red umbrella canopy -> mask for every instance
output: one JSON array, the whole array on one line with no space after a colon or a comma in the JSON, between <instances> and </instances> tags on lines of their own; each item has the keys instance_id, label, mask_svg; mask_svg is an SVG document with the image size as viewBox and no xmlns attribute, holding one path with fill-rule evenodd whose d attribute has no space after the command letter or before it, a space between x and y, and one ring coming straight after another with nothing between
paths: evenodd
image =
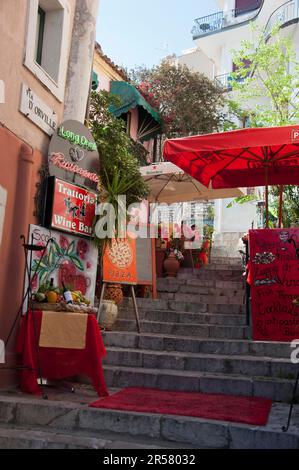
<instances>
[{"instance_id":1,"label":"red umbrella canopy","mask_svg":"<svg viewBox=\"0 0 299 470\"><path fill-rule=\"evenodd\" d=\"M234 131L166 140L164 148L164 158L179 167L206 186L216 189L270 185L299 185L299 125L297 126L289 126L266 128L253 128Z\"/></svg>"}]
</instances>

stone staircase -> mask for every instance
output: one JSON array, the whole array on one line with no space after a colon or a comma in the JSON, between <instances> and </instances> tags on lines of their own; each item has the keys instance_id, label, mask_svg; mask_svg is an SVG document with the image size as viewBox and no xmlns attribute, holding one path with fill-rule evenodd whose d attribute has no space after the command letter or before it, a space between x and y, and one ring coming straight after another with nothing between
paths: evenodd
<instances>
[{"instance_id":1,"label":"stone staircase","mask_svg":"<svg viewBox=\"0 0 299 470\"><path fill-rule=\"evenodd\" d=\"M299 405L295 406L291 427L287 433L282 432L281 427L286 424L297 366L290 364L290 346L286 343L254 342L250 340L250 332L246 324L244 309L244 284L240 262L234 258L216 258L211 265L194 273L189 269L181 269L177 279L158 279L159 298L155 300L149 299L138 299L142 333L137 334L133 308L130 298L124 300L114 331L103 333L107 354L104 364L106 382L111 392L129 386L250 396L268 397L274 401L267 426L263 427L179 416L88 408L87 404L96 399L94 395L84 397L73 395L53 399L50 393L47 401L22 395L16 396L0 395L0 448L24 447L45 448L99 448L103 449L124 448L132 449L169 448L175 449L196 448L263 449L270 448L299 449Z\"/></svg>"},{"instance_id":2,"label":"stone staircase","mask_svg":"<svg viewBox=\"0 0 299 470\"><path fill-rule=\"evenodd\" d=\"M107 357L104 363L105 374L108 386L117 388L136 386L169 390L196 391L206 393L220 393L271 398L274 402L282 402L280 406L286 411L288 407L286 403L291 399L297 367L290 362L290 347L288 343L270 342L253 342L250 338L250 330L247 326L244 308L245 288L240 259L215 257L209 266L201 270L181 269L176 279L158 279L159 298L155 300L149 299L138 299L138 303L141 323L141 334L136 333L136 325L131 299L126 299L119 312L119 317L113 332L104 332L104 339L107 350Z\"/></svg>"},{"instance_id":3,"label":"stone staircase","mask_svg":"<svg viewBox=\"0 0 299 470\"><path fill-rule=\"evenodd\" d=\"M222 258L201 270L181 269L177 279L158 279L159 300L138 299L141 327L141 335L137 334L134 313L130 300L126 299L119 313L119 317L114 331L104 333L104 339L107 349L107 357L104 364L106 378L108 386L117 387L136 386L178 390L266 397L279 402L286 402L290 400L297 368L290 361L290 346L286 343L254 342L250 341L250 330L246 325L244 309L244 283L240 261L233 258Z\"/></svg>"}]
</instances>

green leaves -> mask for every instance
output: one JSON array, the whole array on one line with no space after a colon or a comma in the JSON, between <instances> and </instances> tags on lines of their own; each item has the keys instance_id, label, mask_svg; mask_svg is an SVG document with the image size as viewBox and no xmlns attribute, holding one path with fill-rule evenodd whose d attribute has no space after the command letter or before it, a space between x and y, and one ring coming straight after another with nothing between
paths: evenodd
<instances>
[{"instance_id":1,"label":"green leaves","mask_svg":"<svg viewBox=\"0 0 299 470\"><path fill-rule=\"evenodd\" d=\"M183 65L175 66L166 61L150 69L140 68L131 72L131 77L135 84L144 95L147 100L159 103L159 110L164 121L163 128L164 135L169 138L174 137L185 136L197 134L210 133L219 129L221 121L221 114L224 102L223 90L219 87L205 75L193 71Z\"/></svg>"},{"instance_id":2,"label":"green leaves","mask_svg":"<svg viewBox=\"0 0 299 470\"><path fill-rule=\"evenodd\" d=\"M42 260L38 259L33 260L32 265L32 270L33 272L37 271L38 278L39 280L39 284L46 284L54 271L58 270L60 265L63 261L68 260L72 262L79 271L84 271L84 266L81 260L76 251L76 244L74 240L70 243L69 243L67 247L63 248L54 240L51 244L47 254L46 253Z\"/></svg>"},{"instance_id":3,"label":"green leaves","mask_svg":"<svg viewBox=\"0 0 299 470\"><path fill-rule=\"evenodd\" d=\"M233 60L236 70L231 75L231 83L234 99L243 113L247 112L251 120L251 127L265 127L287 125L298 122L299 116L299 102L297 94L299 70L299 64L296 59L296 53L291 39L282 34L277 23L272 30L270 38L265 38L265 31L255 26L251 26L255 36L252 41L242 41L239 51L233 51ZM258 103L262 100L262 105Z\"/></svg>"}]
</instances>

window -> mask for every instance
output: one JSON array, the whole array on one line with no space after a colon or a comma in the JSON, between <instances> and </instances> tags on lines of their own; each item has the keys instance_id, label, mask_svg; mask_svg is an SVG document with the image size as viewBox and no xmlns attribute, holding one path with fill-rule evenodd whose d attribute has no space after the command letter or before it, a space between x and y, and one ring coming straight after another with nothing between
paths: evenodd
<instances>
[{"instance_id":1,"label":"window","mask_svg":"<svg viewBox=\"0 0 299 470\"><path fill-rule=\"evenodd\" d=\"M262 1L260 0L236 0L235 5L235 16L238 16L255 10L261 7Z\"/></svg>"},{"instance_id":2,"label":"window","mask_svg":"<svg viewBox=\"0 0 299 470\"><path fill-rule=\"evenodd\" d=\"M37 26L36 43L36 47L35 58L36 62L40 65L42 64L42 58L43 42L44 38L45 20L45 12L39 5L38 10L38 19Z\"/></svg>"},{"instance_id":3,"label":"window","mask_svg":"<svg viewBox=\"0 0 299 470\"><path fill-rule=\"evenodd\" d=\"M29 0L28 17L28 24L25 60L24 65L31 70L38 79L61 101L63 101L67 69L67 62L69 46L69 38L70 17L68 4L68 0Z\"/></svg>"}]
</instances>

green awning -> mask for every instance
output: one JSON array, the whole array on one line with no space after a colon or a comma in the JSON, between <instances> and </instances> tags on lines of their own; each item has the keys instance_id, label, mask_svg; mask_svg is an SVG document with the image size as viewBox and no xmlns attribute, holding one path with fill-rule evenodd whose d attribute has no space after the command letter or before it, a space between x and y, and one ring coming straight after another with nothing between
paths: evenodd
<instances>
[{"instance_id":1,"label":"green awning","mask_svg":"<svg viewBox=\"0 0 299 470\"><path fill-rule=\"evenodd\" d=\"M120 98L121 102L121 106L111 106L110 110L114 116L119 117L127 113L130 109L138 108L139 121L138 126L138 140L141 142L147 141L161 133L162 120L159 114L144 98L135 87L124 81L112 81L110 90L111 94Z\"/></svg>"},{"instance_id":2,"label":"green awning","mask_svg":"<svg viewBox=\"0 0 299 470\"><path fill-rule=\"evenodd\" d=\"M138 91L135 87L126 82L122 81L111 81L111 94L116 95L121 98L122 103L120 107L111 107L111 111L117 118L123 114L128 112L129 110L138 106L142 107L160 126L162 122L161 118L158 112L153 108L150 105L145 99Z\"/></svg>"}]
</instances>

